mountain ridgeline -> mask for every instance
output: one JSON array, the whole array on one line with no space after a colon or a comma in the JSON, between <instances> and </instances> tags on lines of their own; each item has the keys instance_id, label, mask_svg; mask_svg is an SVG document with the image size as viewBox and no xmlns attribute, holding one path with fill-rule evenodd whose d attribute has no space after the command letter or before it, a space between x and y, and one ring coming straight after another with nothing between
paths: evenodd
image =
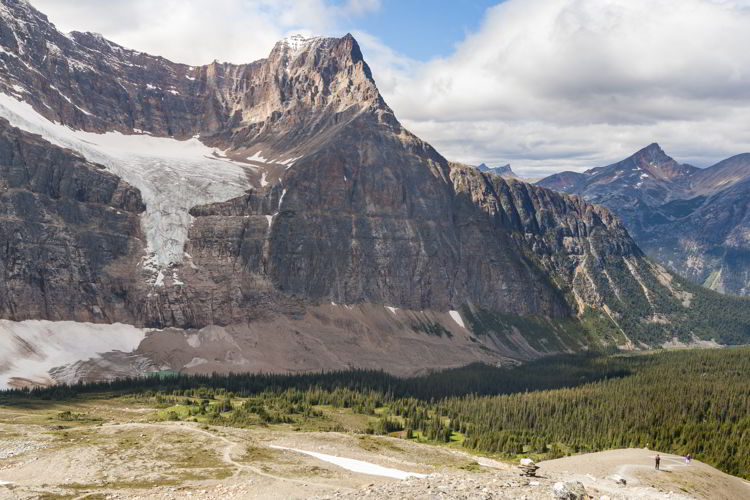
<instances>
[{"instance_id":1,"label":"mountain ridgeline","mask_svg":"<svg viewBox=\"0 0 750 500\"><path fill-rule=\"evenodd\" d=\"M218 63L191 67L126 49L91 33L63 34L24 0L0 1L0 247L0 317L13 321L32 320L126 323L153 330L125 365L193 371L275 371L380 366L399 374L482 361L498 363L556 353L617 346L637 348L704 339L724 343L745 343L750 335L750 309L743 299L724 297L688 283L646 258L610 210L572 196L447 161L432 147L403 128L381 96L355 38L291 38L278 42L267 58L245 65ZM89 378L106 376L88 365Z\"/></svg>"},{"instance_id":2,"label":"mountain ridgeline","mask_svg":"<svg viewBox=\"0 0 750 500\"><path fill-rule=\"evenodd\" d=\"M621 217L630 234L649 257L690 280L720 292L743 296L750 294L750 220L747 215L750 201L750 153L739 154L704 169L679 163L670 157L656 144L652 144L623 161L604 167L594 168L582 173L568 172L556 174L539 181L539 185L563 192L581 195L588 201L605 205Z\"/></svg>"}]
</instances>

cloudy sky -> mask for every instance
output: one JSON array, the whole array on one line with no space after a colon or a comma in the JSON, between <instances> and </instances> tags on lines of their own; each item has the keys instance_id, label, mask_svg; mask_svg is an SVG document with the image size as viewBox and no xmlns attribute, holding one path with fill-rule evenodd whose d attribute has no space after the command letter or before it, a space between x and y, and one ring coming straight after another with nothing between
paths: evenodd
<instances>
[{"instance_id":1,"label":"cloudy sky","mask_svg":"<svg viewBox=\"0 0 750 500\"><path fill-rule=\"evenodd\" d=\"M203 64L214 59L244 63L266 56L277 39L293 33L340 36L350 31L357 38L383 95L405 125L451 159L468 163L510 164L523 175L536 177L564 169L581 170L618 161L651 142L658 142L675 159L703 167L737 153L750 152L750 0L528 0L439 2L420 0L30 0L63 30L95 31L123 45L186 63Z\"/></svg>"}]
</instances>

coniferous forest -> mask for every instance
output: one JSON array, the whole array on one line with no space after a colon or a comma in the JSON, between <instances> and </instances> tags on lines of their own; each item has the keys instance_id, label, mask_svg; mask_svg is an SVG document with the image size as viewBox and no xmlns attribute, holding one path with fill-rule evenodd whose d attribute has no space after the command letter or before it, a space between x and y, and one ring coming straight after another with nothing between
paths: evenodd
<instances>
[{"instance_id":1,"label":"coniferous forest","mask_svg":"<svg viewBox=\"0 0 750 500\"><path fill-rule=\"evenodd\" d=\"M624 447L646 447L664 452L691 455L729 473L750 479L750 347L728 349L664 351L646 354L558 356L508 368L474 365L412 378L399 378L377 371L354 371L293 375L264 375L190 376L160 373L149 377L88 384L0 392L0 404L17 404L19 400L66 400L79 398L128 396L156 402L164 407L179 402L183 412L167 411L165 418L201 421L215 425L238 425L296 424L307 419L322 417L321 407L347 408L354 413L370 416L371 422L362 432L393 435L404 438L452 445L511 458L522 456L545 458Z\"/></svg>"}]
</instances>

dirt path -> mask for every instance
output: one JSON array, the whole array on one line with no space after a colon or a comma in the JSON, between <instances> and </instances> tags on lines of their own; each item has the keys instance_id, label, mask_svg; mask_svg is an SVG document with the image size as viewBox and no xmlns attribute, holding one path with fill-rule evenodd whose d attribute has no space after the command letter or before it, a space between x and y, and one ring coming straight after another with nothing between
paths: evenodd
<instances>
[{"instance_id":1,"label":"dirt path","mask_svg":"<svg viewBox=\"0 0 750 500\"><path fill-rule=\"evenodd\" d=\"M232 457L232 451L236 448L242 446L242 443L232 441L224 436L201 429L189 424L176 422L174 423L128 423L106 426L103 427L118 428L152 429L156 428L168 430L175 430L186 431L204 435L212 439L220 441L226 444L221 455L222 461L228 465L242 470L246 470L260 476L275 480L298 484L304 486L315 486L321 488L348 491L353 489L343 486L289 478L269 473L251 465L238 462ZM85 498L86 495L78 498Z\"/></svg>"},{"instance_id":2,"label":"dirt path","mask_svg":"<svg viewBox=\"0 0 750 500\"><path fill-rule=\"evenodd\" d=\"M618 467L616 473L622 476L627 480L631 482L639 482L638 476L637 472L642 472L656 470L653 464L653 458L656 454L652 454L652 465L638 464L625 464ZM661 460L660 467L660 471L670 472L674 471L678 468L687 467L690 465L684 463L684 457L680 457L675 455L668 455L660 454Z\"/></svg>"},{"instance_id":3,"label":"dirt path","mask_svg":"<svg viewBox=\"0 0 750 500\"><path fill-rule=\"evenodd\" d=\"M661 453L661 471L654 470L654 451L639 449L614 450L541 462L539 482L519 478L518 471L508 464L456 450L390 438L343 433L302 432L285 428L254 428L208 427L196 423L178 422L129 421L70 424L63 429L50 425L48 416L22 424L4 424L2 429L13 430L4 442L7 447L26 440L45 445L16 454L0 464L0 476L12 484L0 485L0 498L34 499L46 495L85 500L103 497L150 500L201 498L215 500L266 498L359 498L366 494L374 498L394 498L413 500L435 493L445 493L445 498L476 498L477 488L488 500L525 497L536 500L549 498L556 481L580 481L595 498L606 495L613 499L728 499L750 498L750 484L697 461L685 465L683 457ZM398 480L376 476L317 458L315 454L398 471L414 471L414 477ZM626 486L611 478L614 473L626 478Z\"/></svg>"}]
</instances>

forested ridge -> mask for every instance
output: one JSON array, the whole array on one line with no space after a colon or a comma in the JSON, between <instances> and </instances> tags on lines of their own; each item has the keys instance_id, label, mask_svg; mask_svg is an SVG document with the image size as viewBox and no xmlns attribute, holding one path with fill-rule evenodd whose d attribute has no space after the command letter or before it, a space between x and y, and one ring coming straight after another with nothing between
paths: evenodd
<instances>
[{"instance_id":1,"label":"forested ridge","mask_svg":"<svg viewBox=\"0 0 750 500\"><path fill-rule=\"evenodd\" d=\"M180 402L180 412L168 411L165 418L193 420L223 425L299 424L307 419L324 418L321 407L343 408L368 417L370 423L361 432L389 434L409 439L448 443L481 452L495 453L508 457L530 455L541 458L624 447L643 447L680 454L688 454L730 473L750 479L750 347L728 349L667 351L644 354L603 356L560 356L505 369L478 364L405 380L375 371L334 372L302 375L160 376L1 393L0 402L21 399L61 399L129 395L156 401L166 406Z\"/></svg>"}]
</instances>

